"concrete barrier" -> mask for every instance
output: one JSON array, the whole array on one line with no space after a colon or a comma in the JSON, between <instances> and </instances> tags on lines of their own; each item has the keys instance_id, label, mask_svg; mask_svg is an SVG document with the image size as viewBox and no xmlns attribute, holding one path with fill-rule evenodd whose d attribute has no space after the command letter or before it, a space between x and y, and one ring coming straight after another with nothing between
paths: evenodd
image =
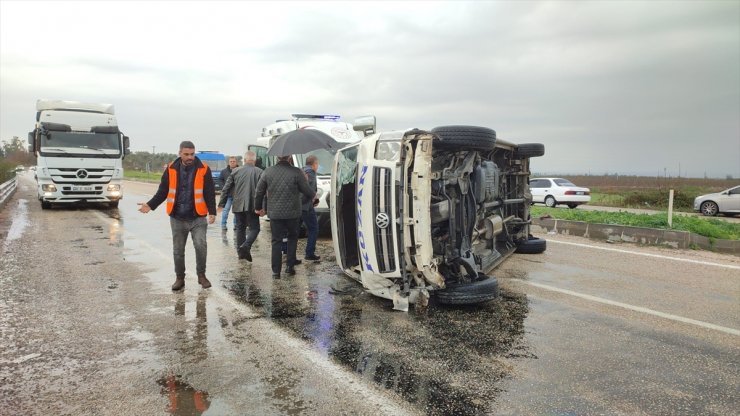
<instances>
[{"instance_id":1,"label":"concrete barrier","mask_svg":"<svg viewBox=\"0 0 740 416\"><path fill-rule=\"evenodd\" d=\"M555 232L560 234L577 236L606 241L616 241L650 245L661 245L684 249L689 248L698 248L740 256L740 240L724 240L709 238L685 231L667 230L608 224L598 224L549 218L534 218L532 224L536 227L540 227L548 232Z\"/></svg>"},{"instance_id":2,"label":"concrete barrier","mask_svg":"<svg viewBox=\"0 0 740 416\"><path fill-rule=\"evenodd\" d=\"M3 208L6 203L14 193L17 187L17 176L1 184L0 185L0 209Z\"/></svg>"}]
</instances>

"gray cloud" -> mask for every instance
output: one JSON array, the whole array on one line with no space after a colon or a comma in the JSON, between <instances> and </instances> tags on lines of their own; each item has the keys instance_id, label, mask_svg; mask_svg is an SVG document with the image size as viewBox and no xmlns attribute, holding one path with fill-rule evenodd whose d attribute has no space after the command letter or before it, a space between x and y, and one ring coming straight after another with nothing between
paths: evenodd
<instances>
[{"instance_id":1,"label":"gray cloud","mask_svg":"<svg viewBox=\"0 0 740 416\"><path fill-rule=\"evenodd\" d=\"M363 3L364 7L350 8L351 3L291 3L292 12L260 16L257 3L218 3L206 12L179 16L176 9L163 22L155 19L164 12L149 5L140 25L132 24L130 38L112 36L112 49L135 45L138 52L78 53L73 38L63 62L88 76L57 85L48 78L55 75L51 63L7 53L1 47L0 96L1 140L19 135L31 128L35 99L43 97L114 102L125 130L140 149L175 147L183 137L198 137L231 153L243 153L246 138L257 136L264 125L295 112L332 112L348 117L375 113L382 129L461 124L485 125L496 129L499 136L516 142L543 142L548 152L535 162L535 170L557 173L614 172L652 174L666 167L676 175L679 162L685 175L740 176L740 5L736 2L601 2L490 2L402 3L398 13L383 3ZM273 22L255 34L250 25L261 20ZM3 20L24 17L9 14L4 5ZM35 73L48 76L42 80L27 78ZM134 30L146 34L144 38L134 37ZM192 34L178 29L187 24ZM208 38L209 33L219 33L222 37Z\"/></svg>"}]
</instances>

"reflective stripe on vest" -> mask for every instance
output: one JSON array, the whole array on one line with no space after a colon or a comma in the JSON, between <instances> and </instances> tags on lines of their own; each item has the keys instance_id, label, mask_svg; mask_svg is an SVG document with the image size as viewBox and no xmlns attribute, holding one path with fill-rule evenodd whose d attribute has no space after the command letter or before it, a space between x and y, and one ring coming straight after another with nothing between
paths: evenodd
<instances>
[{"instance_id":1,"label":"reflective stripe on vest","mask_svg":"<svg viewBox=\"0 0 740 416\"><path fill-rule=\"evenodd\" d=\"M206 216L208 213L208 209L204 197L204 178L208 167L204 162L202 167L197 169L194 180L194 204L197 215ZM169 184L169 188L166 203L166 211L168 215L170 215L174 207L176 196L178 173L173 167L173 162L168 166Z\"/></svg>"}]
</instances>

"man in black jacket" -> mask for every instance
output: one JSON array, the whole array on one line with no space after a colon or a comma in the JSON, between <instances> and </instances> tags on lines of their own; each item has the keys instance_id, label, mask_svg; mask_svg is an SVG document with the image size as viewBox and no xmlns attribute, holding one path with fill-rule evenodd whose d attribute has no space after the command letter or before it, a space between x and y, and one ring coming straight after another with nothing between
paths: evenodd
<instances>
[{"instance_id":1,"label":"man in black jacket","mask_svg":"<svg viewBox=\"0 0 740 416\"><path fill-rule=\"evenodd\" d=\"M184 288L185 268L185 244L190 233L196 253L196 268L199 284L204 288L210 288L211 284L206 275L207 242L206 238L207 224L214 224L216 211L215 188L210 168L195 156L195 145L190 141L184 141L180 144L179 157L164 170L158 190L148 202L140 204L139 212L147 213L155 209L166 200L166 211L170 218L173 242L173 252L176 280L172 287L173 292Z\"/></svg>"},{"instance_id":2,"label":"man in black jacket","mask_svg":"<svg viewBox=\"0 0 740 416\"><path fill-rule=\"evenodd\" d=\"M308 198L304 196L302 199L302 220L306 227L307 233L307 239L305 251L305 259L318 262L321 258L315 254L316 242L318 234L318 223L314 207L318 203L318 199L314 198ZM316 174L319 165L318 158L314 155L309 155L305 161L305 165L303 169L307 178L309 186L316 195L317 190L317 179Z\"/></svg>"},{"instance_id":3,"label":"man in black jacket","mask_svg":"<svg viewBox=\"0 0 740 416\"><path fill-rule=\"evenodd\" d=\"M277 164L266 169L261 176L257 186L254 202L255 213L262 217L265 213L269 216L272 240L271 253L272 277L280 277L282 262L282 255L281 248L283 236L287 233L288 238L287 247L287 262L286 275L295 275L296 254L299 222L301 217L301 193L312 200L316 194L309 187L302 169L290 165L291 156L279 156ZM266 193L269 193L266 210L264 202Z\"/></svg>"}]
</instances>

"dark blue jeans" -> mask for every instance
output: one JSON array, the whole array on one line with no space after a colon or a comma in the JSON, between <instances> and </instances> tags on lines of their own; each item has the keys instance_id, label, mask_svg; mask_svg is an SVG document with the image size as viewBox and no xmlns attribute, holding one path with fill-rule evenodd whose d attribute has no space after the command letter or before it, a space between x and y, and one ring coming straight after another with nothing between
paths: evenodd
<instances>
[{"instance_id":1,"label":"dark blue jeans","mask_svg":"<svg viewBox=\"0 0 740 416\"><path fill-rule=\"evenodd\" d=\"M307 240L305 252L305 257L311 257L315 256L316 243L318 232L318 223L315 211L313 207L311 207L307 210L302 210L302 220L306 227L307 231Z\"/></svg>"},{"instance_id":2,"label":"dark blue jeans","mask_svg":"<svg viewBox=\"0 0 740 416\"><path fill-rule=\"evenodd\" d=\"M283 238L287 233L287 266L289 269L294 267L296 259L296 255L298 234L299 218L292 219L270 219L271 237L272 242L271 249L271 264L273 273L280 273L282 264L282 242Z\"/></svg>"}]
</instances>

